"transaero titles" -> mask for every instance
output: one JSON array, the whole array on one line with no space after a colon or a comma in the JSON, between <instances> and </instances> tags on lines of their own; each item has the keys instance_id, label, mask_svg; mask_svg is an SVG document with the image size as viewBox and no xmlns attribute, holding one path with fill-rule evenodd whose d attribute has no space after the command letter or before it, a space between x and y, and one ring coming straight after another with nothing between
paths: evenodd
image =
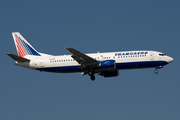
<instances>
[{"instance_id":1,"label":"transaero titles","mask_svg":"<svg viewBox=\"0 0 180 120\"><path fill-rule=\"evenodd\" d=\"M115 56L128 55L143 55L144 53L144 55L149 53L148 52L130 52L126 53L115 53Z\"/></svg>"}]
</instances>

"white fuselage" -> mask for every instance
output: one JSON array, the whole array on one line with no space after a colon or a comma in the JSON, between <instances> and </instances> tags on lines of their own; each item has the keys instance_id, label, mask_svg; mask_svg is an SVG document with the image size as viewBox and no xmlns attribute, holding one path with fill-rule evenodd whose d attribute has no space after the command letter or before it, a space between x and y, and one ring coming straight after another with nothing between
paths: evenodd
<instances>
[{"instance_id":1,"label":"white fuselage","mask_svg":"<svg viewBox=\"0 0 180 120\"><path fill-rule=\"evenodd\" d=\"M98 68L94 69L95 72L97 72L109 70L131 69L144 68L148 68L152 67L163 66L173 61L173 58L170 57L163 54L163 53L155 51L125 51L123 52L115 52L99 53L85 54L87 55L94 59L98 61L111 60L115 60L116 66L115 68L102 68L104 69ZM29 62L17 62L17 65L25 67L32 69L40 70L41 71L66 73L73 72L85 72L88 70L86 69L82 69L80 64L74 60L71 56L72 55L66 55L54 56L50 55L38 56L34 56L28 55L24 58L31 59L31 61Z\"/></svg>"}]
</instances>

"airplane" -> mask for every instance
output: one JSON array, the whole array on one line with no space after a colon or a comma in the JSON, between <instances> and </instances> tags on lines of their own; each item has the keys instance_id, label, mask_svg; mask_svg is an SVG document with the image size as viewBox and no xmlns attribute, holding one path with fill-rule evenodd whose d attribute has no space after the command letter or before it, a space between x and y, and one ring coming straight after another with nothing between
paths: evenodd
<instances>
[{"instance_id":1,"label":"airplane","mask_svg":"<svg viewBox=\"0 0 180 120\"><path fill-rule=\"evenodd\" d=\"M31 44L27 42L27 40L18 32L13 32L12 34L17 51L18 55L12 54L13 53L8 53L6 54L15 60L16 65L20 66L34 70L44 71L47 72L66 73L70 73L81 72L82 75L89 75L92 81L96 80L95 79L95 74L97 73L102 76L107 77L115 77L119 75L119 70L129 69L150 68L155 68L155 74L159 73L158 72L157 70L170 63L174 60L172 57L168 56L161 52L145 50L129 51L99 53L101 52L86 54L82 53L73 48L66 48L68 51L72 53L72 55L60 55L56 56L42 53L39 52L31 46Z\"/></svg>"}]
</instances>

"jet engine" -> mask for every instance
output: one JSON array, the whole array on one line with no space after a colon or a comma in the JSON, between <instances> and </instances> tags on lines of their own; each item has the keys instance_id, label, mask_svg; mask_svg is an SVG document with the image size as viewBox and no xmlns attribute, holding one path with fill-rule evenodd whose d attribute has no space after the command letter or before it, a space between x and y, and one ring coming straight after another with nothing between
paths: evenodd
<instances>
[{"instance_id":1,"label":"jet engine","mask_svg":"<svg viewBox=\"0 0 180 120\"><path fill-rule=\"evenodd\" d=\"M101 61L99 65L101 69L102 68L115 68L116 66L115 60L104 60L106 61Z\"/></svg>"}]
</instances>

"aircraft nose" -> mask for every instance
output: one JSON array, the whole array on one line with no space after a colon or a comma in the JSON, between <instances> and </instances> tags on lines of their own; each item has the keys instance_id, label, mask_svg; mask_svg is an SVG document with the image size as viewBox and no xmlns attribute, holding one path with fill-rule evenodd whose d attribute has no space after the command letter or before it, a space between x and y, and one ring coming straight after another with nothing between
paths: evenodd
<instances>
[{"instance_id":1,"label":"aircraft nose","mask_svg":"<svg viewBox=\"0 0 180 120\"><path fill-rule=\"evenodd\" d=\"M174 61L175 60L171 57L168 58L168 63L170 63Z\"/></svg>"}]
</instances>

